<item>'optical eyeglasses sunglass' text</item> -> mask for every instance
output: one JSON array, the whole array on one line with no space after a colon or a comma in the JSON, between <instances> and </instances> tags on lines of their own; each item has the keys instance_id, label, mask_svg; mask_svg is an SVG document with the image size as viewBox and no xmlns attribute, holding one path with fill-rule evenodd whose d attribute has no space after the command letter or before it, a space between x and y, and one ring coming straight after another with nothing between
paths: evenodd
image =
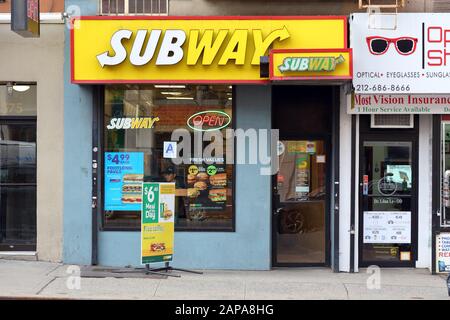
<instances>
[{"instance_id":1,"label":"'optical eyeglasses sunglass' text","mask_svg":"<svg viewBox=\"0 0 450 320\"><path fill-rule=\"evenodd\" d=\"M413 53L416 49L418 38L409 37L389 38L378 36L372 36L366 38L367 43L370 53L374 55L382 55L388 51L390 44L394 43L396 49L399 54L404 55L409 55Z\"/></svg>"}]
</instances>

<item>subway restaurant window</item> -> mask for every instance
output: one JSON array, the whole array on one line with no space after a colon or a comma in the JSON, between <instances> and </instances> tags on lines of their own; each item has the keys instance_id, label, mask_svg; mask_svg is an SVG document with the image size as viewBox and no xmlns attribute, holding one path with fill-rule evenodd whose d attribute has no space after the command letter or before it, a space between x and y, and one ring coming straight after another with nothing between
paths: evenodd
<instances>
[{"instance_id":1,"label":"subway restaurant window","mask_svg":"<svg viewBox=\"0 0 450 320\"><path fill-rule=\"evenodd\" d=\"M106 86L104 93L103 202L103 229L140 230L142 182L175 182L176 188L175 211L175 229L181 231L233 231L234 221L234 210L233 165L226 159L227 151L225 141L222 148L214 149L213 157L203 158L193 154L194 147L183 150L183 159L189 159L182 163L173 160L173 156L180 153L175 142L182 142L172 136L174 130L182 130L190 137L189 145L193 144L198 131L213 131L225 135L225 129L232 129L232 87L227 85L176 85L128 85ZM198 130L196 122L202 120L207 129ZM215 140L207 142L200 142L201 148Z\"/></svg>"}]
</instances>

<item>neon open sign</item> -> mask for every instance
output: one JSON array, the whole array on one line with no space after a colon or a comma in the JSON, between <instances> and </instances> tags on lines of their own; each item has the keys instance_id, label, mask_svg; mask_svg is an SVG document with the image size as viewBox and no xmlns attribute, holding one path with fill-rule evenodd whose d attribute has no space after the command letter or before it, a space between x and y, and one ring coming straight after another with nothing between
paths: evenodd
<instances>
[{"instance_id":1,"label":"neon open sign","mask_svg":"<svg viewBox=\"0 0 450 320\"><path fill-rule=\"evenodd\" d=\"M196 131L208 131L219 130L224 128L228 126L231 122L231 117L226 113L222 111L210 110L206 110L208 111L203 111L196 113L189 117L187 121L187 125L192 129Z\"/></svg>"}]
</instances>

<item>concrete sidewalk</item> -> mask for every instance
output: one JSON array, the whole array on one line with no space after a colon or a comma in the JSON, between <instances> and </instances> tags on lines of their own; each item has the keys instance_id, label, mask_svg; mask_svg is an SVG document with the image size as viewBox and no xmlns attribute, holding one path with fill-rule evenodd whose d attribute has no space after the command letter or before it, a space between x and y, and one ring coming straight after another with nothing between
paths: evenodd
<instances>
[{"instance_id":1,"label":"concrete sidewalk","mask_svg":"<svg viewBox=\"0 0 450 320\"><path fill-rule=\"evenodd\" d=\"M80 289L69 289L67 284L70 276L67 272L68 265L40 262L0 260L0 298L20 297L25 298L103 299L236 299L240 300L263 299L425 299L449 299L444 276L431 275L428 270L416 269L381 269L381 288L368 290L367 281L370 275L364 270L356 274L334 273L329 269L320 268L304 269L280 269L269 271L226 271L208 270L202 275L183 273L181 278L95 278L80 278Z\"/></svg>"}]
</instances>

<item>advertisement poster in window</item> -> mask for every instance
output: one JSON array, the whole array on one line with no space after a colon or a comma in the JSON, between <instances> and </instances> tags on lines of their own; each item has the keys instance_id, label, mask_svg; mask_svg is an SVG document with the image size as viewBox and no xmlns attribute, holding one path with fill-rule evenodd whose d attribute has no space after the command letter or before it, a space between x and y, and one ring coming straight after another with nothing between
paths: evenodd
<instances>
[{"instance_id":1,"label":"advertisement poster in window","mask_svg":"<svg viewBox=\"0 0 450 320\"><path fill-rule=\"evenodd\" d=\"M437 234L436 242L437 246L436 247L437 253L436 251L437 271L440 272L450 272L450 233L442 233L438 235Z\"/></svg>"},{"instance_id":2,"label":"advertisement poster in window","mask_svg":"<svg viewBox=\"0 0 450 320\"><path fill-rule=\"evenodd\" d=\"M200 165L190 165L188 168L187 184L188 188L188 197L189 211L192 219L197 220L201 220L207 218L201 215L207 210L210 211L222 211L225 209L227 200L227 173L224 164L209 164L204 163Z\"/></svg>"},{"instance_id":3,"label":"advertisement poster in window","mask_svg":"<svg viewBox=\"0 0 450 320\"><path fill-rule=\"evenodd\" d=\"M364 222L363 239L364 243L385 244L389 244L393 243L400 244L407 244L411 243L411 211L364 211Z\"/></svg>"},{"instance_id":4,"label":"advertisement poster in window","mask_svg":"<svg viewBox=\"0 0 450 320\"><path fill-rule=\"evenodd\" d=\"M175 183L142 183L142 198L141 231L141 263L144 264L160 262L167 262L172 260L174 251L174 226L175 204Z\"/></svg>"},{"instance_id":5,"label":"advertisement poster in window","mask_svg":"<svg viewBox=\"0 0 450 320\"><path fill-rule=\"evenodd\" d=\"M105 210L128 211L140 211L142 202L141 198L142 190L142 185L144 173L144 154L141 152L105 152L105 173L105 182L104 186L105 190L105 200L104 204Z\"/></svg>"}]
</instances>

